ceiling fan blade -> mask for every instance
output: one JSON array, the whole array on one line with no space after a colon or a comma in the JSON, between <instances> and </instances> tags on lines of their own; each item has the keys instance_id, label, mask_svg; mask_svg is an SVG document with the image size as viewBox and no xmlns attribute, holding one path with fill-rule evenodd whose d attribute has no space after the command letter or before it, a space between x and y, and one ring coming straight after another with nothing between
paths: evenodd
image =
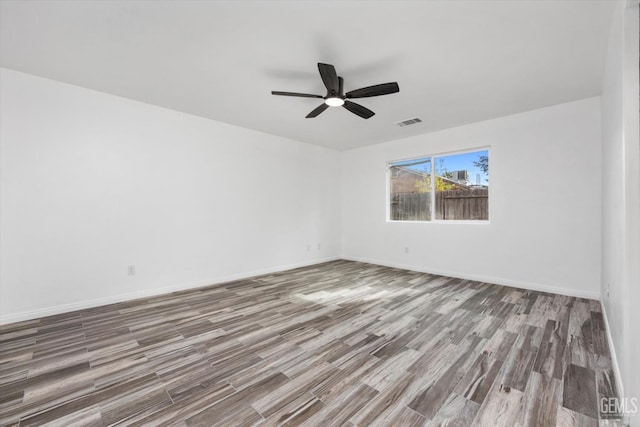
<instances>
[{"instance_id":1,"label":"ceiling fan blade","mask_svg":"<svg viewBox=\"0 0 640 427\"><path fill-rule=\"evenodd\" d=\"M348 98L360 98L377 96L390 94L399 92L399 87L397 82L391 82L367 87L351 91L344 95Z\"/></svg>"},{"instance_id":2,"label":"ceiling fan blade","mask_svg":"<svg viewBox=\"0 0 640 427\"><path fill-rule=\"evenodd\" d=\"M288 92L276 91L272 91L271 94L274 95L290 96L299 97L318 98L322 98L324 97L320 95L310 94L300 93Z\"/></svg>"},{"instance_id":3,"label":"ceiling fan blade","mask_svg":"<svg viewBox=\"0 0 640 427\"><path fill-rule=\"evenodd\" d=\"M365 119L369 119L371 117L376 113L356 103L346 100L344 101L343 107L353 113Z\"/></svg>"},{"instance_id":4,"label":"ceiling fan blade","mask_svg":"<svg viewBox=\"0 0 640 427\"><path fill-rule=\"evenodd\" d=\"M318 68L323 82L329 93L333 92L338 93L339 91L339 80L335 69L333 65L321 63L318 63Z\"/></svg>"},{"instance_id":5,"label":"ceiling fan blade","mask_svg":"<svg viewBox=\"0 0 640 427\"><path fill-rule=\"evenodd\" d=\"M323 103L308 114L305 118L312 118L316 117L325 110L330 107L327 104Z\"/></svg>"}]
</instances>

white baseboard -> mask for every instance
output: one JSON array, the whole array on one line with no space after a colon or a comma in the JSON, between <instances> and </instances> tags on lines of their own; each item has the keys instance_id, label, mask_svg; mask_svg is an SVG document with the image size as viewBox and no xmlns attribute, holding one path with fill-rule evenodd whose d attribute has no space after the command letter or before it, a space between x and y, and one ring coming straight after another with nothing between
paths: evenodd
<instances>
[{"instance_id":1,"label":"white baseboard","mask_svg":"<svg viewBox=\"0 0 640 427\"><path fill-rule=\"evenodd\" d=\"M574 297L598 300L600 299L600 293L596 292L586 291L541 284L513 280L494 277L461 273L455 271L451 271L428 268L424 268L397 263L354 257L343 256L342 259L367 263L427 273L476 281L536 291L565 295Z\"/></svg>"},{"instance_id":2,"label":"white baseboard","mask_svg":"<svg viewBox=\"0 0 640 427\"><path fill-rule=\"evenodd\" d=\"M610 354L616 382L616 386L618 391L619 397L625 397L624 389L616 351L611 334L611 331L605 306L604 302L601 298L600 302L602 310L603 317L605 325L608 344L610 350Z\"/></svg>"},{"instance_id":3,"label":"white baseboard","mask_svg":"<svg viewBox=\"0 0 640 427\"><path fill-rule=\"evenodd\" d=\"M54 315L115 303L154 296L183 290L224 283L236 280L313 265L340 259L362 262L403 269L482 282L491 283L525 289L559 294L583 298L599 300L601 296L596 292L590 292L539 284L522 282L486 276L462 274L452 271L418 268L414 266L369 259L343 256L344 257L330 257L275 267L257 270L210 279L183 283L169 286L122 294L96 299L77 302L4 315L0 313L0 325L39 318ZM617 379L620 373L616 372Z\"/></svg>"},{"instance_id":4,"label":"white baseboard","mask_svg":"<svg viewBox=\"0 0 640 427\"><path fill-rule=\"evenodd\" d=\"M195 281L177 284L160 288L156 288L90 300L82 301L10 314L6 315L0 314L0 325L2 325L80 310L115 303L165 294L178 291L213 285L226 283L232 281L245 279L266 274L294 269L336 260L341 257L328 257L319 259L274 267L220 277L213 279Z\"/></svg>"}]
</instances>

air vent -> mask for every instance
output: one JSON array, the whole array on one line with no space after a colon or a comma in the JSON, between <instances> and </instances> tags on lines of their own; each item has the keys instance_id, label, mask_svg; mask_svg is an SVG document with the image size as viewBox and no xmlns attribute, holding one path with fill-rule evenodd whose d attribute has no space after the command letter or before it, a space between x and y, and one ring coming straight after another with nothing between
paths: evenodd
<instances>
[{"instance_id":1,"label":"air vent","mask_svg":"<svg viewBox=\"0 0 640 427\"><path fill-rule=\"evenodd\" d=\"M418 123L422 122L422 120L418 118L411 118L413 119L408 119L403 121L397 122L395 124L401 127L402 127Z\"/></svg>"}]
</instances>

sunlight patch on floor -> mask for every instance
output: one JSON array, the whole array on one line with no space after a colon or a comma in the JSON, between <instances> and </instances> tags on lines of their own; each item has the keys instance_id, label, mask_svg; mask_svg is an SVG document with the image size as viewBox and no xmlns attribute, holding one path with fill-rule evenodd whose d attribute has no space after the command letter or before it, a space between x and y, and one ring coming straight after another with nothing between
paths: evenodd
<instances>
[{"instance_id":1,"label":"sunlight patch on floor","mask_svg":"<svg viewBox=\"0 0 640 427\"><path fill-rule=\"evenodd\" d=\"M304 300L320 303L338 303L353 300L368 301L388 298L392 296L395 297L403 295L410 295L415 294L419 291L409 288L398 288L391 290L382 290L366 286L352 288L343 288L330 291L325 290L306 294L299 293L295 295Z\"/></svg>"}]
</instances>

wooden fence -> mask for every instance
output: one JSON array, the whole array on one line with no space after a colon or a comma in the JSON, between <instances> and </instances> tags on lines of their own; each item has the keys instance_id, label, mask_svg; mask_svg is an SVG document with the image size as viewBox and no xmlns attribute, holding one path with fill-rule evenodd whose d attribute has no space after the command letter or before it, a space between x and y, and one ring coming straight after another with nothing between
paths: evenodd
<instances>
[{"instance_id":1,"label":"wooden fence","mask_svg":"<svg viewBox=\"0 0 640 427\"><path fill-rule=\"evenodd\" d=\"M469 189L467 190L460 190L438 191L435 195L435 219L456 220L488 220L488 189ZM421 221L430 220L431 210L431 193L411 192L413 193L399 193L391 194L391 220L404 220Z\"/></svg>"}]
</instances>

